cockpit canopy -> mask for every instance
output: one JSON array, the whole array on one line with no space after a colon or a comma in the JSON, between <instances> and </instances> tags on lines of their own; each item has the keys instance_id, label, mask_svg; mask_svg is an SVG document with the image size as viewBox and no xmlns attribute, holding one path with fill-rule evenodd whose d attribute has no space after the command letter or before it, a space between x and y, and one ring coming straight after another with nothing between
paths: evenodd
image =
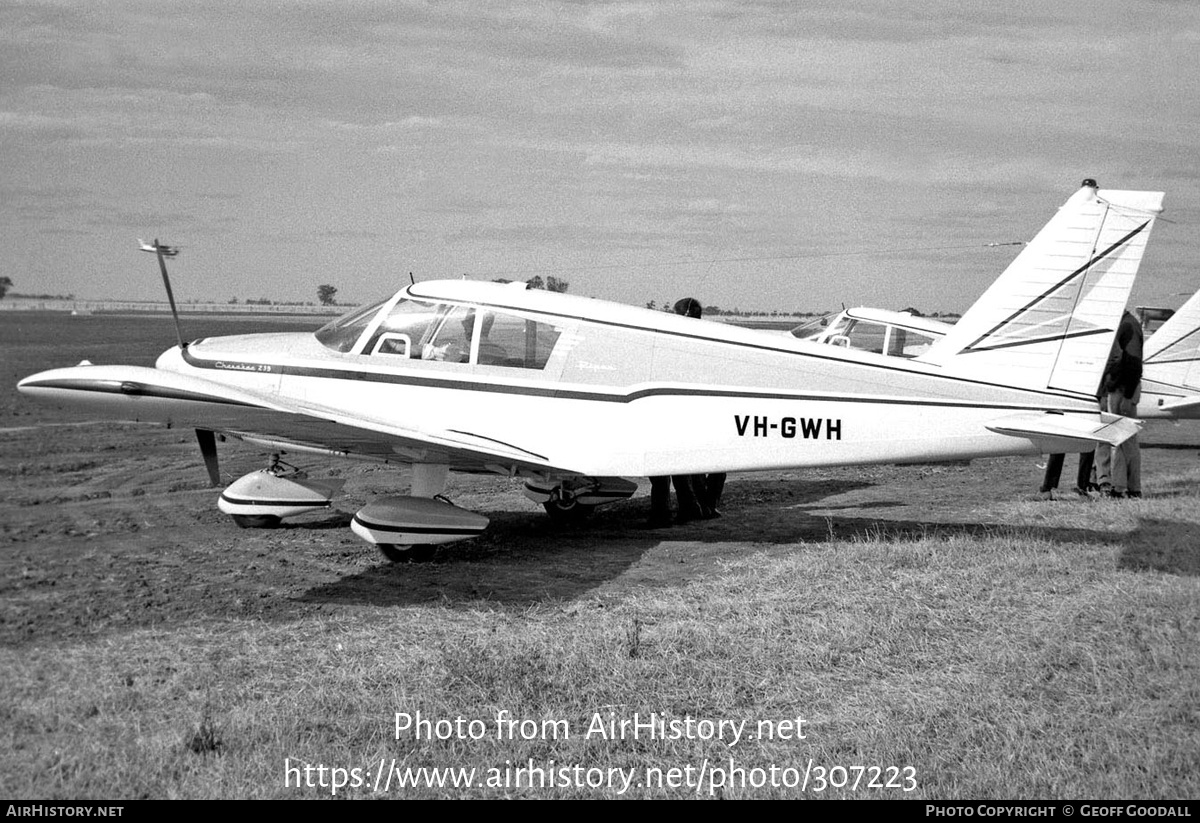
<instances>
[{"instance_id":1,"label":"cockpit canopy","mask_svg":"<svg viewBox=\"0 0 1200 823\"><path fill-rule=\"evenodd\" d=\"M382 358L397 358L531 369L544 368L562 331L561 327L518 312L453 303L443 303L394 297L365 307L357 308L324 326L315 333L321 343L334 351Z\"/></svg>"}]
</instances>

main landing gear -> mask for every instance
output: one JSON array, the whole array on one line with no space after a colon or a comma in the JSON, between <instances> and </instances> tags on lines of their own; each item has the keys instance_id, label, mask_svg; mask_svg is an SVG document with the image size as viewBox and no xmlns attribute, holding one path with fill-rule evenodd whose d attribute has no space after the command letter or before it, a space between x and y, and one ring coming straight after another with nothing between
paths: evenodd
<instances>
[{"instance_id":1,"label":"main landing gear","mask_svg":"<svg viewBox=\"0 0 1200 823\"><path fill-rule=\"evenodd\" d=\"M391 562L422 562L432 558L438 545L474 537L483 532L490 522L486 516L456 506L443 496L450 468L443 464L414 464L410 495L378 498L359 509L351 521L351 531L376 547ZM281 460L279 453L274 453L267 468L244 475L224 490L217 504L220 510L230 515L241 529L277 529L284 518L333 506L331 501L341 482L309 480L305 473ZM525 495L543 506L551 519L571 523L587 517L596 506L631 497L638 484L618 477L575 477L563 479L531 480L525 484Z\"/></svg>"},{"instance_id":2,"label":"main landing gear","mask_svg":"<svg viewBox=\"0 0 1200 823\"><path fill-rule=\"evenodd\" d=\"M562 522L576 522L588 517L597 506L629 498L635 493L638 487L636 483L619 477L580 477L565 479L561 481L547 481L529 480L524 487L524 494L531 500L542 505L552 519Z\"/></svg>"},{"instance_id":3,"label":"main landing gear","mask_svg":"<svg viewBox=\"0 0 1200 823\"><path fill-rule=\"evenodd\" d=\"M335 487L308 479L305 473L281 460L277 452L272 457L267 468L244 475L224 490L218 501L218 509L231 516L240 528L278 528L283 518L315 510L330 508Z\"/></svg>"},{"instance_id":4,"label":"main landing gear","mask_svg":"<svg viewBox=\"0 0 1200 823\"><path fill-rule=\"evenodd\" d=\"M409 546L381 543L376 546L386 559L394 563L419 563L426 562L431 559L436 551L436 545L422 544Z\"/></svg>"},{"instance_id":5,"label":"main landing gear","mask_svg":"<svg viewBox=\"0 0 1200 823\"><path fill-rule=\"evenodd\" d=\"M449 474L449 466L437 464L415 464L412 468L411 495L379 498L358 511L351 522L351 529L364 540L377 546L386 559L393 562L422 562L431 558L438 545L477 536L485 530L489 522L487 517L455 506L443 496Z\"/></svg>"}]
</instances>

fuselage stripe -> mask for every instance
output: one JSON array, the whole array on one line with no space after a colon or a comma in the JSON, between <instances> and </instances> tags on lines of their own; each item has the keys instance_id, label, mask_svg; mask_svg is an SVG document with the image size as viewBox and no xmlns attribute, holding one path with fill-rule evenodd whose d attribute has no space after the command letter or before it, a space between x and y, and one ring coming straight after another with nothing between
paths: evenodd
<instances>
[{"instance_id":1,"label":"fuselage stripe","mask_svg":"<svg viewBox=\"0 0 1200 823\"><path fill-rule=\"evenodd\" d=\"M982 408L1030 410L1062 410L1062 406L978 401L939 400L917 397L864 397L860 395L828 395L774 390L770 391L664 387L645 388L625 393L560 389L500 384L483 381L463 380L309 367L279 366L285 375L313 378L374 382L405 385L416 387L494 393L568 400L581 400L623 404L651 397L672 396L716 397L767 400L791 400L817 402L844 402L870 404L963 408ZM1079 410L1091 412L1094 398L1077 395L1070 398L1088 404L1089 408ZM1055 399L1063 399L1062 395L1029 391Z\"/></svg>"}]
</instances>

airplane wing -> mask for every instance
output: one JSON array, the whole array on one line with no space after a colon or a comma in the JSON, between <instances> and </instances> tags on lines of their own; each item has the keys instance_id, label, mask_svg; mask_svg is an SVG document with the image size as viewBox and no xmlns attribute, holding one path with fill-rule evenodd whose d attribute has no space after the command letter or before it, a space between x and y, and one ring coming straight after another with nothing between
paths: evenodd
<instances>
[{"instance_id":1,"label":"airplane wing","mask_svg":"<svg viewBox=\"0 0 1200 823\"><path fill-rule=\"evenodd\" d=\"M218 432L264 445L352 457L410 463L441 463L460 471L485 471L514 474L519 470L558 474L578 474L567 467L556 466L544 455L474 432L455 430L428 431L400 426L358 414L350 418L344 412L309 403L302 404L177 373L144 367L83 365L39 373L20 382L19 387L26 394L50 400L68 400L105 416L138 422L154 422Z\"/></svg>"},{"instance_id":2,"label":"airplane wing","mask_svg":"<svg viewBox=\"0 0 1200 823\"><path fill-rule=\"evenodd\" d=\"M1140 432L1141 424L1136 420L1118 415L1099 413L1099 423L1095 416L1069 416L1058 413L1022 413L1001 418L986 425L988 430L1001 434L1028 439L1040 447L1043 453L1063 453L1089 450L1098 445L1117 446Z\"/></svg>"}]
</instances>

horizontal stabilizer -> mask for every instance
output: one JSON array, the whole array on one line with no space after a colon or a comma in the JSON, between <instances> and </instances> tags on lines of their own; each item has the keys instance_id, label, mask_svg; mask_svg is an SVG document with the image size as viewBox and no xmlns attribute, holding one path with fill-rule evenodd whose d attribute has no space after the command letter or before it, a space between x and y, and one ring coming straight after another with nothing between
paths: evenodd
<instances>
[{"instance_id":1,"label":"horizontal stabilizer","mask_svg":"<svg viewBox=\"0 0 1200 823\"><path fill-rule=\"evenodd\" d=\"M985 425L990 431L1010 436L1028 438L1041 448L1044 453L1060 453L1086 451L1098 445L1117 446L1140 432L1141 424L1134 419L1106 413L1099 413L1093 416L1069 416L1052 413L1016 414Z\"/></svg>"}]
</instances>

